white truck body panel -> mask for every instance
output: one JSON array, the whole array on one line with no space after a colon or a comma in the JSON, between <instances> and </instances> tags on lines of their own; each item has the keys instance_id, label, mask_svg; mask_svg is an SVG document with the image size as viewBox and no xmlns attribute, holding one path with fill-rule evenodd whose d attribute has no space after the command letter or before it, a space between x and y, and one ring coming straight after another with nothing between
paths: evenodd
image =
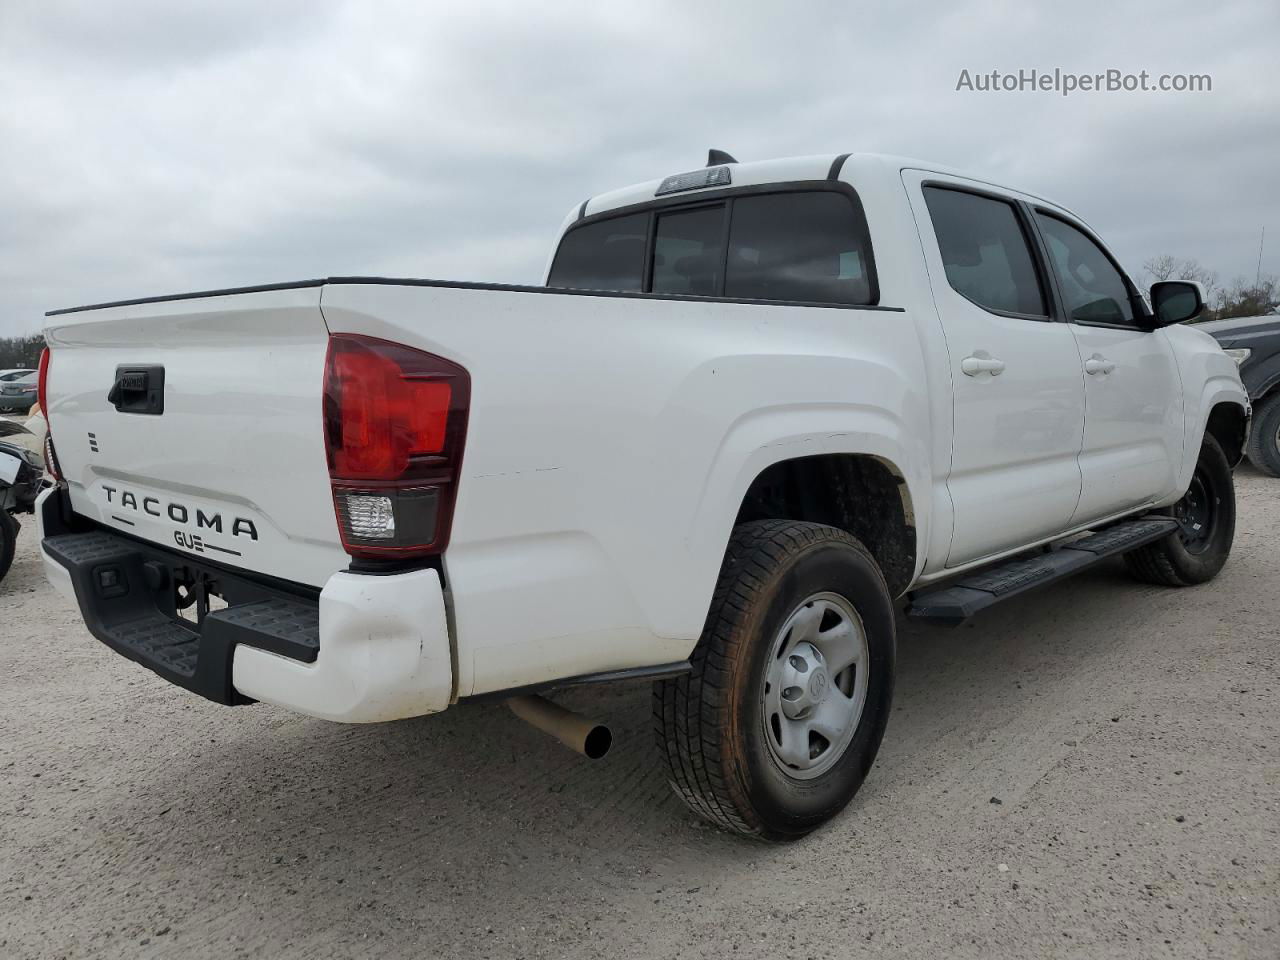
<instances>
[{"instance_id":1,"label":"white truck body panel","mask_svg":"<svg viewBox=\"0 0 1280 960\"><path fill-rule=\"evenodd\" d=\"M1109 372L1084 375L1085 433L1079 460L1082 480L1081 500L1072 516L1072 524L1092 522L1138 503L1153 504L1175 490L1177 473L1184 457L1182 388L1174 356L1164 331L1123 330L1070 324L1078 349L1077 364L1081 366L1091 360L1115 364ZM1193 453L1200 449L1198 438Z\"/></svg>"},{"instance_id":2,"label":"white truck body panel","mask_svg":"<svg viewBox=\"0 0 1280 960\"><path fill-rule=\"evenodd\" d=\"M1211 335L1192 326L1180 325L1161 330L1173 350L1181 383L1180 393L1184 411L1180 426L1183 435L1182 454L1173 487L1161 500L1161 504L1175 501L1190 483L1196 462L1195 452L1215 406L1221 403L1238 404L1250 410L1248 395L1240 379L1238 365L1225 354Z\"/></svg>"},{"instance_id":3,"label":"white truck body panel","mask_svg":"<svg viewBox=\"0 0 1280 960\"><path fill-rule=\"evenodd\" d=\"M1070 325L1002 316L988 312L955 291L948 282L931 221L920 190L922 182L941 183L992 190L988 184L929 171L906 170L902 176L923 242L925 265L947 351L945 366L950 375L952 410L952 443L948 487L955 516L949 550L928 567L930 572L962 565L1066 530L1082 491L1078 460L1084 428L1084 387ZM965 357L994 358L1006 365L1001 373L966 376L960 370Z\"/></svg>"},{"instance_id":4,"label":"white truck body panel","mask_svg":"<svg viewBox=\"0 0 1280 960\"><path fill-rule=\"evenodd\" d=\"M52 318L45 334L56 361L49 367L50 427L57 438L59 460L76 512L114 529L186 551L203 553L229 565L319 587L347 562L335 528L321 424L321 387L328 334L319 307L319 286L226 296L175 300L90 311ZM106 399L117 365L162 364L166 370L163 415L119 414Z\"/></svg>"},{"instance_id":5,"label":"white truck body panel","mask_svg":"<svg viewBox=\"0 0 1280 960\"><path fill-rule=\"evenodd\" d=\"M373 577L341 572L331 575L320 596L320 651L315 663L303 663L246 645L235 648L232 682L242 695L314 716L338 722L377 722L438 712L446 708L453 698L451 650L445 601L438 573L427 568L392 576Z\"/></svg>"},{"instance_id":6,"label":"white truck body panel","mask_svg":"<svg viewBox=\"0 0 1280 960\"><path fill-rule=\"evenodd\" d=\"M321 307L331 329L401 342L448 358L472 371L472 402L463 472L446 561L459 639L459 689L464 695L560 677L684 659L696 641L739 504L749 484L767 466L781 460L832 452L870 452L892 463L927 464L922 424L928 417L924 370L911 317L901 311L831 309L370 284L326 287ZM928 489L927 474L907 477L907 488ZM927 507L915 522L928 524Z\"/></svg>"},{"instance_id":7,"label":"white truck body panel","mask_svg":"<svg viewBox=\"0 0 1280 960\"><path fill-rule=\"evenodd\" d=\"M1209 337L1192 330L1118 331L997 316L952 290L920 189L925 181L975 187L1064 212L1047 202L914 161L854 155L839 167L841 179L857 188L874 246L880 306L820 306L407 281L344 279L292 288L111 307L50 317L49 422L75 513L131 536L209 557L238 568L320 588L321 654L314 665L243 647L235 655L235 685L243 694L335 720L386 719L436 711L454 699L582 675L684 660L698 640L731 529L750 484L771 464L825 454L859 454L879 459L898 479L915 541L911 584L923 584L1102 521L1174 501L1187 486L1213 404L1248 404L1234 367ZM325 351L330 334L356 334L406 345L462 365L471 375L470 409L451 535L440 569L377 578L348 572L334 516L321 414ZM163 416L120 414L105 399L117 364L163 363L166 377ZM827 179L834 158L825 156L734 166L733 186ZM660 180L593 198L564 222L650 200ZM962 373L967 358L1001 360L999 375ZM1082 366L1097 354L1115 363L1113 373L1093 377ZM227 535L235 518L251 523L255 537ZM222 516L222 534L189 518Z\"/></svg>"}]
</instances>

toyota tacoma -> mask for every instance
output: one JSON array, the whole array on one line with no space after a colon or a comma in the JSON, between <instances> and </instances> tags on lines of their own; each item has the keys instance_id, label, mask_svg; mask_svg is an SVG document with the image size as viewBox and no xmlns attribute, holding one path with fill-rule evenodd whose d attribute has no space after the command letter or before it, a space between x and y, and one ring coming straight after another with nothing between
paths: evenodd
<instances>
[{"instance_id":1,"label":"toyota tacoma","mask_svg":"<svg viewBox=\"0 0 1280 960\"><path fill-rule=\"evenodd\" d=\"M343 276L52 311L38 381L50 428L45 458L56 481L37 506L45 570L101 642L173 683L224 705L264 702L337 722L385 721L440 712L462 701L509 698L521 714L593 754L605 747L539 694L564 685L639 678L653 683L653 730L673 789L696 812L731 831L775 840L799 837L839 812L867 777L891 712L897 612L944 625L1117 555L1140 581L1184 588L1215 577L1232 547L1235 513L1232 472L1247 442L1250 405L1235 364L1209 335L1186 324L1204 305L1195 283L1160 282L1145 297L1094 231L1069 208L934 164L874 155L813 156L747 164L715 151L707 166L590 198L567 215L540 286Z\"/></svg>"}]
</instances>

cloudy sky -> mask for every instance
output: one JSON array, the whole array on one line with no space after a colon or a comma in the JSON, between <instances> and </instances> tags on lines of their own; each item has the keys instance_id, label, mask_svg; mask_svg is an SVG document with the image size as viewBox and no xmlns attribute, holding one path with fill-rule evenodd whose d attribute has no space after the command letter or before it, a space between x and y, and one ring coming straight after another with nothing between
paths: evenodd
<instances>
[{"instance_id":1,"label":"cloudy sky","mask_svg":"<svg viewBox=\"0 0 1280 960\"><path fill-rule=\"evenodd\" d=\"M1156 253L1195 257L1227 279L1255 271L1260 228L1269 228L1262 270L1280 274L1280 11L1274 1L1032 4L949 1L916 4L647 2L542 3L225 0L205 5L168 0L0 0L0 334L35 330L45 309L124 297L339 274L369 274L537 282L561 217L589 194L699 166L713 145L743 160L819 152L882 151L934 159L1054 198L1088 218L1133 272ZM1210 74L1211 93L957 93L959 73L1020 69Z\"/></svg>"}]
</instances>

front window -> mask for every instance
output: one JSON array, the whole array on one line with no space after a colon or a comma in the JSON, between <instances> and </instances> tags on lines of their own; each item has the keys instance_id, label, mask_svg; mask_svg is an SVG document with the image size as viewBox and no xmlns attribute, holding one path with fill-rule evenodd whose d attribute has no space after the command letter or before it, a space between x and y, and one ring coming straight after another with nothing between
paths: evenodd
<instances>
[{"instance_id":1,"label":"front window","mask_svg":"<svg viewBox=\"0 0 1280 960\"><path fill-rule=\"evenodd\" d=\"M1106 254L1084 233L1061 219L1037 212L1037 220L1059 279L1067 313L1074 322L1134 325L1134 315L1127 286L1121 274Z\"/></svg>"}]
</instances>

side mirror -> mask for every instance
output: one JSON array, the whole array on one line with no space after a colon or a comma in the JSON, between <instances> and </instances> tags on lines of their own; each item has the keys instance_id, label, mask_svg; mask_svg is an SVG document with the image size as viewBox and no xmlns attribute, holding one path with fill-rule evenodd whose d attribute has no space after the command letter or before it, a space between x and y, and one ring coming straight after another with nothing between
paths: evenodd
<instances>
[{"instance_id":1,"label":"side mirror","mask_svg":"<svg viewBox=\"0 0 1280 960\"><path fill-rule=\"evenodd\" d=\"M1198 317L1205 307L1203 288L1200 283L1192 281L1164 281L1153 284L1150 290L1150 297L1155 319L1155 326L1161 327L1175 324Z\"/></svg>"}]
</instances>

